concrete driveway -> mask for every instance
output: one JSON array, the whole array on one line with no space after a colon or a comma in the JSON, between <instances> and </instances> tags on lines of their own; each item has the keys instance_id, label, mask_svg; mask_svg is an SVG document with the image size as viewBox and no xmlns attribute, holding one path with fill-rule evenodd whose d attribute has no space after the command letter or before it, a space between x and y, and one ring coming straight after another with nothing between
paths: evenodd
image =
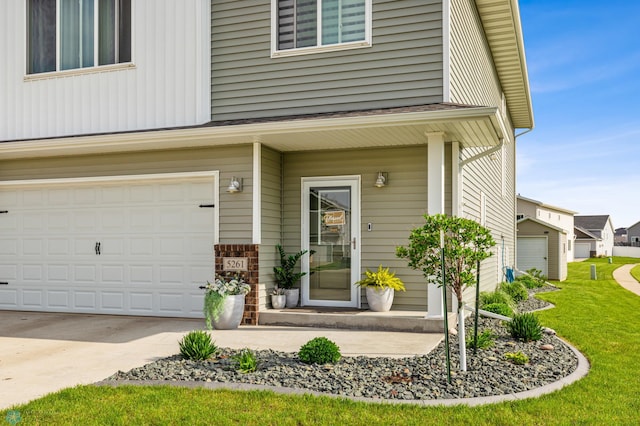
<instances>
[{"instance_id":1,"label":"concrete driveway","mask_svg":"<svg viewBox=\"0 0 640 426\"><path fill-rule=\"evenodd\" d=\"M189 331L203 328L205 320L191 319L25 312L0 311L0 409L23 403L61 389L77 385L94 383L106 378L119 370L125 371L179 352L178 341ZM234 348L271 349L285 351L296 351L312 337L324 336L337 343L343 355L393 356L398 357L429 353L444 337L439 334L428 334L262 326L243 326L236 330L213 330L213 339L218 346Z\"/></svg>"}]
</instances>

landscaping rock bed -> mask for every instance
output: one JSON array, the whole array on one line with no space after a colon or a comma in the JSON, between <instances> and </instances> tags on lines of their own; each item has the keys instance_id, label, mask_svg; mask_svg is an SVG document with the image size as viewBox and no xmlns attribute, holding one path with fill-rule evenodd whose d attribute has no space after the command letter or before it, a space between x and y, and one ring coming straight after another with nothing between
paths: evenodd
<instances>
[{"instance_id":1,"label":"landscaping rock bed","mask_svg":"<svg viewBox=\"0 0 640 426\"><path fill-rule=\"evenodd\" d=\"M538 310L544 309L554 306L548 302L539 299L534 297L535 294L545 292L556 291L560 289L552 285L546 285L538 288L528 289L529 298L523 301L518 303L516 308L518 312L532 312Z\"/></svg>"},{"instance_id":2,"label":"landscaping rock bed","mask_svg":"<svg viewBox=\"0 0 640 426\"><path fill-rule=\"evenodd\" d=\"M406 358L368 357L344 357L334 365L308 365L299 361L296 354L265 350L255 351L259 362L258 371L251 373L238 373L232 357L240 351L222 348L214 359L203 361L190 361L175 355L129 371L116 373L106 380L167 381L191 381L252 384L303 389L337 395L381 399L423 400L478 397L516 393L540 387L554 382L570 374L576 369L578 361L572 350L554 335L545 334L541 341L525 343L511 338L500 321L480 318L479 332L490 329L497 335L494 346L487 349L479 349L475 355L472 349L467 350L467 372L459 372L458 338L455 334L450 336L452 383L447 382L444 341L427 355ZM520 351L528 356L529 364L516 365L506 359L505 354ZM473 320L467 319L468 335L473 333Z\"/></svg>"}]
</instances>

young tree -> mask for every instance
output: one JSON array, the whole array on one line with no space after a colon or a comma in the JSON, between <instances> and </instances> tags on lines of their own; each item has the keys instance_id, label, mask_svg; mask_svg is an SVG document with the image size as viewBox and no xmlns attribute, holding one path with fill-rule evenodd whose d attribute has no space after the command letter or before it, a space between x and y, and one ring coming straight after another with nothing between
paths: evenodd
<instances>
[{"instance_id":1,"label":"young tree","mask_svg":"<svg viewBox=\"0 0 640 426\"><path fill-rule=\"evenodd\" d=\"M425 215L425 225L411 230L408 247L400 246L396 248L396 255L401 258L407 259L409 267L415 270L420 270L427 281L434 281L441 287L443 282L443 269L446 280L446 284L454 293L458 302L458 321L460 330L459 337L461 344L460 348L461 370L466 371L466 359L464 355L464 314L463 293L466 288L473 287L476 282L476 267L477 263L491 256L490 248L496 244L489 230L472 220L459 217L452 217L442 214ZM442 264L441 249L441 231L444 235L444 269Z\"/></svg>"}]
</instances>

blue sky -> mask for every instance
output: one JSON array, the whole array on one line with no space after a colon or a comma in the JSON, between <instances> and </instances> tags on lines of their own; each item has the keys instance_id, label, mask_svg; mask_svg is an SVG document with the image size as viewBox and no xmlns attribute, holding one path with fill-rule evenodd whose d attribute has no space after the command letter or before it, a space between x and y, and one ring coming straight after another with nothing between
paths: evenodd
<instances>
[{"instance_id":1,"label":"blue sky","mask_svg":"<svg viewBox=\"0 0 640 426\"><path fill-rule=\"evenodd\" d=\"M611 214L614 227L629 227L640 220L640 1L632 0L597 1L593 0L520 0L520 5L535 123L533 131L518 138L517 192L526 197L585 214Z\"/></svg>"}]
</instances>

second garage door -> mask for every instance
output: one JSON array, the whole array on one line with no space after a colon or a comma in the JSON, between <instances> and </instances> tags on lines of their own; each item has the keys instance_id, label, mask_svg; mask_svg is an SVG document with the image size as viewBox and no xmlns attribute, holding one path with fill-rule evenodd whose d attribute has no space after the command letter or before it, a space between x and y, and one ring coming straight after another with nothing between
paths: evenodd
<instances>
[{"instance_id":1,"label":"second garage door","mask_svg":"<svg viewBox=\"0 0 640 426\"><path fill-rule=\"evenodd\" d=\"M548 241L546 237L517 237L517 266L519 270L524 271L533 268L540 270L546 277L548 274Z\"/></svg>"},{"instance_id":2,"label":"second garage door","mask_svg":"<svg viewBox=\"0 0 640 426\"><path fill-rule=\"evenodd\" d=\"M189 317L201 317L203 292L197 288L214 277L214 215L215 181L213 173L193 175L156 175L152 176L45 182L0 183L0 286L0 309Z\"/></svg>"}]
</instances>

